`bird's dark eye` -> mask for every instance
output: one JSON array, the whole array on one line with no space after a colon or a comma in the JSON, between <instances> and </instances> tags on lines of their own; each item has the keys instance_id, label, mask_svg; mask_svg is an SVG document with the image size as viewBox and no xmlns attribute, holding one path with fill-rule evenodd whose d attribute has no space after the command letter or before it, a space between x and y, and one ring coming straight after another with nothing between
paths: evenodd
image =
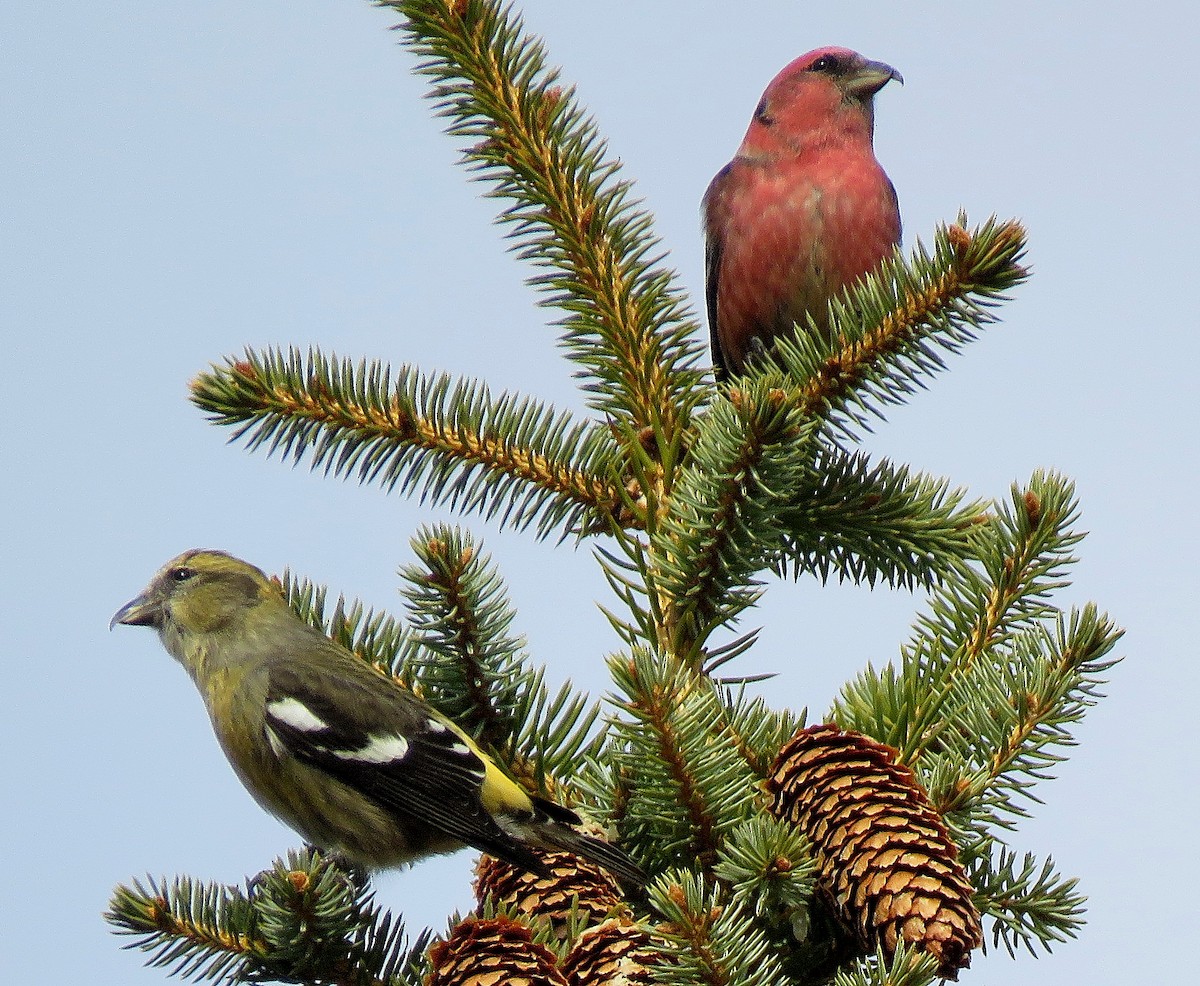
<instances>
[{"instance_id":1,"label":"bird's dark eye","mask_svg":"<svg viewBox=\"0 0 1200 986\"><path fill-rule=\"evenodd\" d=\"M770 115L767 98L764 96L760 101L756 108L754 115L755 120L764 126L769 126L775 122L773 117Z\"/></svg>"},{"instance_id":2,"label":"bird's dark eye","mask_svg":"<svg viewBox=\"0 0 1200 986\"><path fill-rule=\"evenodd\" d=\"M824 55L814 61L810 67L810 71L835 74L841 69L841 62L836 56L830 55Z\"/></svg>"},{"instance_id":3,"label":"bird's dark eye","mask_svg":"<svg viewBox=\"0 0 1200 986\"><path fill-rule=\"evenodd\" d=\"M179 583L185 582L191 578L196 574L195 570L184 566L174 568L170 571L169 576L174 582Z\"/></svg>"}]
</instances>

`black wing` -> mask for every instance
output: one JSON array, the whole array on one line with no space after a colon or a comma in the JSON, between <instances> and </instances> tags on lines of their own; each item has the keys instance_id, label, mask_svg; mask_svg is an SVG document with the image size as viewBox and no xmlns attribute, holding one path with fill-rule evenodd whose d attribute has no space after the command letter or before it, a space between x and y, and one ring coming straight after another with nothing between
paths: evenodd
<instances>
[{"instance_id":1,"label":"black wing","mask_svg":"<svg viewBox=\"0 0 1200 986\"><path fill-rule=\"evenodd\" d=\"M267 702L267 722L276 739L290 755L356 790L393 815L401 827L418 833L427 827L535 872L541 867L535 856L503 829L484 807L480 794L486 773L486 764L457 733L433 717L420 700L365 668L348 667L341 673L323 672L316 689L310 675L286 664L271 668Z\"/></svg>"},{"instance_id":2,"label":"black wing","mask_svg":"<svg viewBox=\"0 0 1200 986\"><path fill-rule=\"evenodd\" d=\"M720 343L718 328L718 296L723 243L719 230L722 207L723 188L733 168L731 161L718 172L708 187L703 200L705 243L705 291L711 350L715 378L720 382L729 378L729 370Z\"/></svg>"}]
</instances>

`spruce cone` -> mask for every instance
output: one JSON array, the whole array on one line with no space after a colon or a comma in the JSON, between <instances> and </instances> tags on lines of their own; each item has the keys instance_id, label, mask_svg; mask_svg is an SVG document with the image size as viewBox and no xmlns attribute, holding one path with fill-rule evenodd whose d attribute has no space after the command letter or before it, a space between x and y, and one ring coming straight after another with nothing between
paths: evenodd
<instances>
[{"instance_id":1,"label":"spruce cone","mask_svg":"<svg viewBox=\"0 0 1200 986\"><path fill-rule=\"evenodd\" d=\"M530 929L507 918L483 919L468 917L453 928L448 938L435 944L429 951L428 956L433 970L426 980L426 986L567 986L567 981L558 970L553 953L544 946L533 942Z\"/></svg>"},{"instance_id":2,"label":"spruce cone","mask_svg":"<svg viewBox=\"0 0 1200 986\"><path fill-rule=\"evenodd\" d=\"M623 905L624 897L619 885L605 870L571 853L537 851L548 872L543 877L484 854L476 867L475 895L480 907L489 898L496 904L528 917L532 921L548 922L556 934L565 932L572 910L589 926L601 922Z\"/></svg>"},{"instance_id":3,"label":"spruce cone","mask_svg":"<svg viewBox=\"0 0 1200 986\"><path fill-rule=\"evenodd\" d=\"M795 823L812 842L823 888L842 921L853 930L861 946L870 949L881 943L890 956L900 939L935 956L940 962L939 975L953 979L970 961L970 951L982 943L981 921L971 899L972 889L957 858L957 852L944 824L911 770L897 761L895 750L866 736L830 725L819 725L799 731L779 753L765 786L772 797L771 813Z\"/></svg>"},{"instance_id":4,"label":"spruce cone","mask_svg":"<svg viewBox=\"0 0 1200 986\"><path fill-rule=\"evenodd\" d=\"M562 966L562 971L570 986L647 986L655 981L649 967L659 962L659 956L650 948L648 936L632 922L623 918L613 918L584 931Z\"/></svg>"}]
</instances>

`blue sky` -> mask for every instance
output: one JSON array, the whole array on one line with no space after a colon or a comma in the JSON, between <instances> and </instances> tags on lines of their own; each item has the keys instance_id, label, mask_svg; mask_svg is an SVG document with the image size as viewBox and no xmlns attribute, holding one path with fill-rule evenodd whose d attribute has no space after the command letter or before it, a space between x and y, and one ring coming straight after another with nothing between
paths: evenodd
<instances>
[{"instance_id":1,"label":"blue sky","mask_svg":"<svg viewBox=\"0 0 1200 986\"><path fill-rule=\"evenodd\" d=\"M10 380L2 391L7 453L0 498L9 526L1 572L9 626L2 664L5 877L0 895L0 980L142 984L163 980L110 935L100 916L114 883L147 873L238 881L299 841L253 805L221 758L191 684L146 631L107 632L108 617L170 556L191 546L223 547L275 572L286 566L372 604L398 609L395 569L409 560L408 538L420 523L451 515L231 447L185 400L190 376L246 345L294 344L476 377L583 411L549 319L492 221L495 207L464 174L390 25L396 17L358 0L210 0L204 4L6 4L1 10L1 322ZM825 43L843 44L898 67L907 81L878 97L876 151L898 187L909 245L955 214L1017 216L1028 224L1033 274L985 336L867 439L868 450L949 478L979 496L999 496L1038 467L1054 467L1077 480L1086 539L1062 603L1094 600L1128 630L1106 699L1078 730L1079 747L1012 844L1053 858L1091 896L1088 926L1047 958L977 957L969 980L988 984L1175 980L1172 938L1198 879L1195 709L1196 457L1198 146L1195 6L1180 4L753 4L612 1L590 6L530 0L520 6L626 166L691 297L702 298L701 192L736 147L764 84L792 57ZM765 629L742 669L773 672L772 700L820 713L858 667L894 657L922 603L919 595L777 582L747 622ZM617 645L595 603L608 595L588 549L556 549L467 516L504 571L535 661L595 692L607 688L602 656ZM468 852L379 880L380 897L419 926L469 906Z\"/></svg>"}]
</instances>

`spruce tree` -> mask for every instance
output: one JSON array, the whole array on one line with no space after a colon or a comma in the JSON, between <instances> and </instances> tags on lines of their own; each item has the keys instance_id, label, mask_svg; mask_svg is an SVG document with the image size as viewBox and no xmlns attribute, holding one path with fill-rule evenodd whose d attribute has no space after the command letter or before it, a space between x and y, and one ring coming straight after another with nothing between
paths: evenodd
<instances>
[{"instance_id":1,"label":"spruce tree","mask_svg":"<svg viewBox=\"0 0 1200 986\"><path fill-rule=\"evenodd\" d=\"M1096 700L1120 630L1092 605L1065 612L1054 604L1081 536L1071 482L1041 471L993 502L975 502L950 483L858 449L868 424L908 398L995 318L994 309L1024 278L1025 233L1017 221L950 222L831 304L828 334L801 325L742 378L714 387L692 310L605 142L511 8L494 0L388 0L469 171L486 186L544 305L560 312L561 341L592 412L582 418L523 395L492 393L484 382L294 350L245 351L196 376L194 404L251 447L561 543L591 545L614 595L604 603L614 637L593 643L598 661L607 650L615 699L603 704L566 686L555 690L525 650L501 576L470 532L440 524L415 533L414 560L402 570L405 617L372 611L287 572L280 579L296 612L458 721L528 788L572 806L612 835L653 876L644 899L630 899L602 871L570 856L547 856L548 876L527 874L485 857L478 868L476 911L440 930L412 934L374 898L368 877L311 848L291 853L237 888L182 877L117 887L107 917L158 965L195 979L321 983L759 983L922 984L959 973L977 947L1038 950L1075 935L1085 898L1051 861L1009 845L1016 824L1073 743L1071 729ZM716 644L757 602L766 572L792 581L809 576L924 589L929 597L894 661L863 670L814 724L754 694L755 634Z\"/></svg>"}]
</instances>

